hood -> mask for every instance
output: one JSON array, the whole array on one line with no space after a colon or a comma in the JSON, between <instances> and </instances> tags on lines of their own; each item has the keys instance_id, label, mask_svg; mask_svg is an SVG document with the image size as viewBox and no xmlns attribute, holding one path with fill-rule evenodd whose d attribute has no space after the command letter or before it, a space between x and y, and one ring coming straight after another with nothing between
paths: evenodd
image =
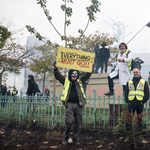
<instances>
[{"instance_id":1,"label":"hood","mask_svg":"<svg viewBox=\"0 0 150 150\"><path fill-rule=\"evenodd\" d=\"M80 74L80 72L78 70L70 69L68 73L68 78L71 82L72 80L71 75L73 71L77 71L78 75L77 76L77 80L79 78Z\"/></svg>"},{"instance_id":2,"label":"hood","mask_svg":"<svg viewBox=\"0 0 150 150\"><path fill-rule=\"evenodd\" d=\"M103 46L103 47L107 45L105 41L104 40L101 46Z\"/></svg>"},{"instance_id":3,"label":"hood","mask_svg":"<svg viewBox=\"0 0 150 150\"><path fill-rule=\"evenodd\" d=\"M29 79L28 82L32 82L33 81L34 83L34 79Z\"/></svg>"}]
</instances>

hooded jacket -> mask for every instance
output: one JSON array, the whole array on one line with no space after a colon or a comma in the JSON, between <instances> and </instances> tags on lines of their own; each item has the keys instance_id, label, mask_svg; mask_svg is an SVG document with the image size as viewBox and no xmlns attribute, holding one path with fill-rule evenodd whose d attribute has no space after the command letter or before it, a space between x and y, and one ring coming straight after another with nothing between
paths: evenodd
<instances>
[{"instance_id":1,"label":"hooded jacket","mask_svg":"<svg viewBox=\"0 0 150 150\"><path fill-rule=\"evenodd\" d=\"M104 59L104 57L109 59L110 55L110 53L109 48L105 42L104 41L100 47L100 57L103 57Z\"/></svg>"},{"instance_id":2,"label":"hooded jacket","mask_svg":"<svg viewBox=\"0 0 150 150\"><path fill-rule=\"evenodd\" d=\"M67 96L65 101L62 102L64 106L65 106L67 102L78 103L82 106L86 104L86 101L81 90L78 82L77 81L78 78L79 80L80 72L78 70L74 70L72 69L70 70L69 70L68 74L68 78L70 81L70 85L69 87ZM54 69L54 75L57 80L63 85L64 85L65 81L65 77L60 73L58 69ZM82 77L81 75L80 79L82 83L89 79L92 73L87 73L89 72L85 73ZM77 71L78 75L76 80L72 81L71 76L71 75L73 71Z\"/></svg>"},{"instance_id":3,"label":"hooded jacket","mask_svg":"<svg viewBox=\"0 0 150 150\"><path fill-rule=\"evenodd\" d=\"M26 94L28 94L30 96L35 95L36 92L40 92L40 91L37 84L35 83L34 79L29 79L28 82L28 88Z\"/></svg>"},{"instance_id":4,"label":"hooded jacket","mask_svg":"<svg viewBox=\"0 0 150 150\"><path fill-rule=\"evenodd\" d=\"M100 51L99 46L96 45L95 50L95 57L96 59L100 59Z\"/></svg>"}]
</instances>

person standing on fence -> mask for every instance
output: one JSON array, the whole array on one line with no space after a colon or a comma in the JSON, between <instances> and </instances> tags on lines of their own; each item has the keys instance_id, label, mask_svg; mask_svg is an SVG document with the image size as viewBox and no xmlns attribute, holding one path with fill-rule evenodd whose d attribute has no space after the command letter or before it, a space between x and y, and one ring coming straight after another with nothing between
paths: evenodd
<instances>
[{"instance_id":1,"label":"person standing on fence","mask_svg":"<svg viewBox=\"0 0 150 150\"><path fill-rule=\"evenodd\" d=\"M1 85L0 89L1 103L1 107L5 107L6 101L6 97L4 96L7 96L7 87L3 85Z\"/></svg>"},{"instance_id":2,"label":"person standing on fence","mask_svg":"<svg viewBox=\"0 0 150 150\"><path fill-rule=\"evenodd\" d=\"M40 92L40 91L37 84L36 83L34 79L34 76L32 75L28 75L28 85L27 92L26 93L28 97L27 96L28 105L27 109L27 113L29 113L29 109L30 110L32 105L30 104L33 104L33 109L34 107L34 97L36 93Z\"/></svg>"},{"instance_id":3,"label":"person standing on fence","mask_svg":"<svg viewBox=\"0 0 150 150\"><path fill-rule=\"evenodd\" d=\"M108 75L108 77L109 91L104 95L111 96L109 95L114 95L114 85L113 80L116 80L119 84L123 86L123 94L125 91L125 87L128 80L129 75L131 68L132 56L132 52L128 50L128 48L126 44L125 43L121 43L119 46L120 51L117 58L117 62L111 63L112 62L108 62L108 65L111 66L115 67L114 71Z\"/></svg>"},{"instance_id":4,"label":"person standing on fence","mask_svg":"<svg viewBox=\"0 0 150 150\"><path fill-rule=\"evenodd\" d=\"M69 70L68 75L68 77L66 77L61 74L56 66L56 62L54 62L54 75L57 80L64 86L61 97L62 103L66 108L65 115L65 131L62 143L63 145L67 145L68 143L68 141L71 130L72 125L74 124L73 136L72 139L75 144L80 144L78 140L79 135L81 130L82 118L82 109L83 107L86 103L86 99L82 85L82 83L89 79L92 73L86 73L82 76L80 78L80 72L77 70L72 70L74 69Z\"/></svg>"},{"instance_id":5,"label":"person standing on fence","mask_svg":"<svg viewBox=\"0 0 150 150\"><path fill-rule=\"evenodd\" d=\"M46 102L48 102L50 94L50 91L46 86L45 90Z\"/></svg>"},{"instance_id":6,"label":"person standing on fence","mask_svg":"<svg viewBox=\"0 0 150 150\"><path fill-rule=\"evenodd\" d=\"M134 75L133 79L128 81L126 85L125 94L125 100L127 104L128 102L128 110L131 114L132 111L134 115L135 112L136 110L138 117L139 115L138 120L138 126L139 132L142 128L142 116L144 104L145 103L148 101L149 97L149 90L148 83L144 80L141 78L139 69L138 68L134 68L136 69L133 69L133 75ZM127 128L129 128L128 126L127 124Z\"/></svg>"},{"instance_id":7,"label":"person standing on fence","mask_svg":"<svg viewBox=\"0 0 150 150\"><path fill-rule=\"evenodd\" d=\"M15 103L15 102L17 98L18 90L17 91L15 86L12 92L12 95L14 103Z\"/></svg>"}]
</instances>

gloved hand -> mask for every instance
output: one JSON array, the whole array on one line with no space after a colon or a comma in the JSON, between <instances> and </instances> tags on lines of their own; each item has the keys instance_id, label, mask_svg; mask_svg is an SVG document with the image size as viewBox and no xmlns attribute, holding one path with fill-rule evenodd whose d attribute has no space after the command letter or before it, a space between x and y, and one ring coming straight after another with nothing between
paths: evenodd
<instances>
[{"instance_id":1,"label":"gloved hand","mask_svg":"<svg viewBox=\"0 0 150 150\"><path fill-rule=\"evenodd\" d=\"M56 61L54 61L53 64L54 67L56 67Z\"/></svg>"},{"instance_id":2,"label":"gloved hand","mask_svg":"<svg viewBox=\"0 0 150 150\"><path fill-rule=\"evenodd\" d=\"M54 61L53 65L55 70L56 69L58 68L56 65L56 61Z\"/></svg>"}]
</instances>

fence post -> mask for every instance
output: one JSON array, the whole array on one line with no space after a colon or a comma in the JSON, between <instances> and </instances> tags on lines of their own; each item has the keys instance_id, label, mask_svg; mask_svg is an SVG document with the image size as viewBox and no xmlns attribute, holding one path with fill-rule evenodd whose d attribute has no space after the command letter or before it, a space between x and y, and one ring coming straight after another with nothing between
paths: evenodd
<instances>
[{"instance_id":1,"label":"fence post","mask_svg":"<svg viewBox=\"0 0 150 150\"><path fill-rule=\"evenodd\" d=\"M52 90L52 126L53 128L54 120L53 122L54 116L54 101L55 95L55 91Z\"/></svg>"},{"instance_id":2,"label":"fence post","mask_svg":"<svg viewBox=\"0 0 150 150\"><path fill-rule=\"evenodd\" d=\"M96 118L96 90L94 88L94 129L95 131Z\"/></svg>"}]
</instances>

